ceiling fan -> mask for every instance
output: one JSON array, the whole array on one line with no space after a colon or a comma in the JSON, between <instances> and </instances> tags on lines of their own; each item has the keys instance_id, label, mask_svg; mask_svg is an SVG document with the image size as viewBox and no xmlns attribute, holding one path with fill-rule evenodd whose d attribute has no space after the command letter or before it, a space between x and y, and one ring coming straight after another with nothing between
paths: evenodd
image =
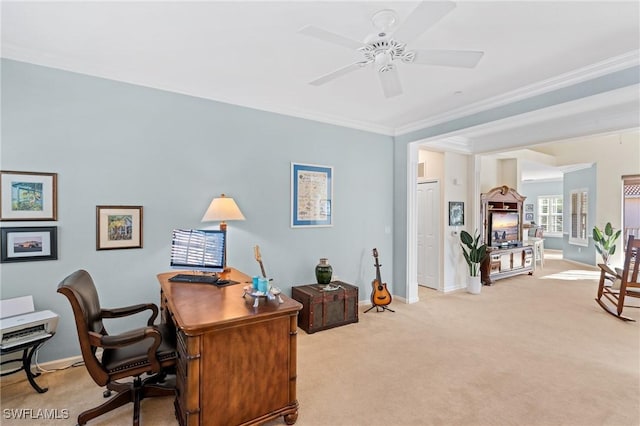
<instances>
[{"instance_id":1,"label":"ceiling fan","mask_svg":"<svg viewBox=\"0 0 640 426\"><path fill-rule=\"evenodd\" d=\"M300 33L331 43L358 50L364 59L348 65L313 80L309 84L319 86L356 70L372 65L379 76L384 95L388 98L402 94L402 88L397 70L397 63L432 65L471 68L475 67L485 53L481 51L461 50L407 49L406 45L423 33L456 7L456 3L449 1L422 1L397 29L398 17L395 11L388 9L380 10L373 15L372 22L377 31L369 35L361 42L343 36L314 26L307 26L301 29Z\"/></svg>"}]
</instances>

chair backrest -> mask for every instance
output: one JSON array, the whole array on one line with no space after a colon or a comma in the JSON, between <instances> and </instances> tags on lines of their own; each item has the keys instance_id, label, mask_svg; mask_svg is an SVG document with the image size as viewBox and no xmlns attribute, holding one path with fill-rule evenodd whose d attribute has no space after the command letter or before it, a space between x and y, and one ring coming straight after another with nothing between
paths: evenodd
<instances>
[{"instance_id":1,"label":"chair backrest","mask_svg":"<svg viewBox=\"0 0 640 426\"><path fill-rule=\"evenodd\" d=\"M528 237L535 238L543 238L543 231L541 226L532 225L528 230Z\"/></svg>"},{"instance_id":2,"label":"chair backrest","mask_svg":"<svg viewBox=\"0 0 640 426\"><path fill-rule=\"evenodd\" d=\"M107 372L95 355L97 347L91 345L89 332L92 332L104 335L106 334L101 315L101 309L98 294L93 281L88 272L84 270L78 270L65 278L59 283L57 291L66 296L71 304L74 315L81 351L86 368L94 380L98 385L103 386L110 380Z\"/></svg>"},{"instance_id":3,"label":"chair backrest","mask_svg":"<svg viewBox=\"0 0 640 426\"><path fill-rule=\"evenodd\" d=\"M634 287L638 287L638 279L640 263L638 260L638 256L640 252L640 239L635 239L633 235L630 235L627 244L625 255L623 272L622 276L623 280L623 284L629 284Z\"/></svg>"}]
</instances>

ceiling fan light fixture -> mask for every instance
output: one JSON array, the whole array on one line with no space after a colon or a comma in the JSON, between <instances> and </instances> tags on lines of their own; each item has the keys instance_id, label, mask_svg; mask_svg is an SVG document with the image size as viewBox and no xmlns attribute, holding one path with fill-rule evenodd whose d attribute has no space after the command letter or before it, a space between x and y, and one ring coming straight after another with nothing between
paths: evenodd
<instances>
[{"instance_id":1,"label":"ceiling fan light fixture","mask_svg":"<svg viewBox=\"0 0 640 426\"><path fill-rule=\"evenodd\" d=\"M377 68L379 72L385 72L393 69L392 56L390 52L386 51L381 51L376 54L375 59L375 63Z\"/></svg>"},{"instance_id":2,"label":"ceiling fan light fixture","mask_svg":"<svg viewBox=\"0 0 640 426\"><path fill-rule=\"evenodd\" d=\"M382 33L388 33L390 29L395 27L398 22L398 15L394 10L390 9L384 9L375 13L372 17L372 23L374 27L378 29Z\"/></svg>"}]
</instances>

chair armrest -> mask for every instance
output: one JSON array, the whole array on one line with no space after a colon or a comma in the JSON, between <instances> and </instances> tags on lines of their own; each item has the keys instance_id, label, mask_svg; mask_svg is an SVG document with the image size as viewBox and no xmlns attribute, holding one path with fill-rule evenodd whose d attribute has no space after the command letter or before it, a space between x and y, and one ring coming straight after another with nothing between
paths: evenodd
<instances>
[{"instance_id":1,"label":"chair armrest","mask_svg":"<svg viewBox=\"0 0 640 426\"><path fill-rule=\"evenodd\" d=\"M118 308L101 308L101 318L119 318L128 316L145 311L146 310L151 310L152 312L151 316L147 322L147 325L150 326L154 323L158 315L159 310L156 304L151 303L139 304L126 307Z\"/></svg>"},{"instance_id":2,"label":"chair armrest","mask_svg":"<svg viewBox=\"0 0 640 426\"><path fill-rule=\"evenodd\" d=\"M154 327L151 326L126 332L116 335L102 335L98 333L90 332L90 339L93 346L111 349L115 349L125 347L137 343L146 339L153 339L147 351L147 357L152 367L152 371L156 372L160 371L160 365L156 353L162 341L162 336L159 330Z\"/></svg>"},{"instance_id":3,"label":"chair armrest","mask_svg":"<svg viewBox=\"0 0 640 426\"><path fill-rule=\"evenodd\" d=\"M617 278L621 278L620 274L619 274L615 271L611 269L608 265L604 264L598 264L598 265L603 273L604 272L612 276Z\"/></svg>"}]
</instances>

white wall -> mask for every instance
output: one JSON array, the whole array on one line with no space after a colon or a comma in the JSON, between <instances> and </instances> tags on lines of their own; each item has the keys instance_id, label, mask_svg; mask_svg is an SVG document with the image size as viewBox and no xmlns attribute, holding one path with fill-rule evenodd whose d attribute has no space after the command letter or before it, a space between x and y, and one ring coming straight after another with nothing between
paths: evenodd
<instances>
[{"instance_id":1,"label":"white wall","mask_svg":"<svg viewBox=\"0 0 640 426\"><path fill-rule=\"evenodd\" d=\"M480 189L481 193L484 193L499 185L498 182L500 181L499 176L499 164L497 160L494 156L484 155L486 156L480 156L480 167L481 171L480 176Z\"/></svg>"},{"instance_id":2,"label":"white wall","mask_svg":"<svg viewBox=\"0 0 640 426\"><path fill-rule=\"evenodd\" d=\"M444 154L444 165L445 173L443 187L444 198L442 217L448 218L448 201L463 201L465 208L465 227L456 227L448 226L448 219L445 224L444 240L443 263L443 291L447 292L460 289L466 288L466 278L468 274L468 268L461 251L459 231L464 229L473 234L474 218L478 213L478 208L474 205L473 190L474 186L473 179L474 162L472 156L449 152Z\"/></svg>"}]
</instances>

